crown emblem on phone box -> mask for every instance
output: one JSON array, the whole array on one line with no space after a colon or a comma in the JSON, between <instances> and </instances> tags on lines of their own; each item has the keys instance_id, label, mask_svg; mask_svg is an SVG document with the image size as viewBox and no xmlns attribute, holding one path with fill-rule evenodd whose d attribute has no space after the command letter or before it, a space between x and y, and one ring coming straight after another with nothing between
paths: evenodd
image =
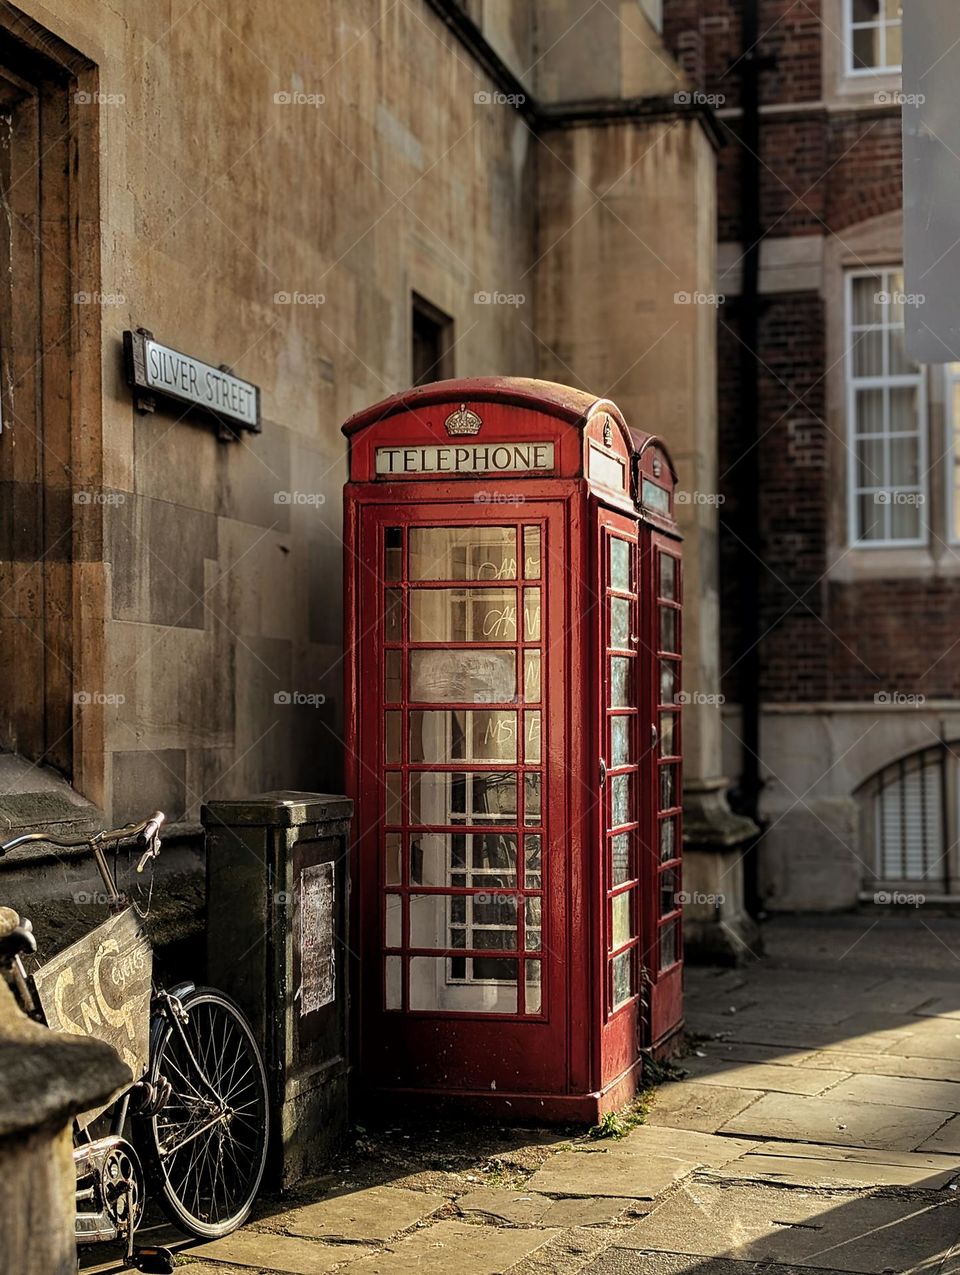
<instances>
[{"instance_id":1,"label":"crown emblem on phone box","mask_svg":"<svg viewBox=\"0 0 960 1275\"><path fill-rule=\"evenodd\" d=\"M474 435L478 433L482 424L482 419L478 414L466 407L465 403L461 403L458 409L447 416L444 423L449 435L454 436Z\"/></svg>"}]
</instances>

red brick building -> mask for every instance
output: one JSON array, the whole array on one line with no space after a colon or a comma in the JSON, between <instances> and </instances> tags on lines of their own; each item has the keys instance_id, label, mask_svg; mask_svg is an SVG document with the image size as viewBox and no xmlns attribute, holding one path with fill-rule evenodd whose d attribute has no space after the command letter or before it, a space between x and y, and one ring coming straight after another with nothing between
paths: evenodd
<instances>
[{"instance_id":1,"label":"red brick building","mask_svg":"<svg viewBox=\"0 0 960 1275\"><path fill-rule=\"evenodd\" d=\"M840 907L898 891L934 897L960 893L957 847L960 794L960 398L955 391L960 365L919 367L905 354L903 309L924 299L903 294L900 135L901 16L898 0L664 0L666 40L696 87L716 109L727 142L718 156L718 278L721 547L721 600L727 768L738 784L735 799L767 829L753 860L758 904L777 909Z\"/></svg>"}]
</instances>

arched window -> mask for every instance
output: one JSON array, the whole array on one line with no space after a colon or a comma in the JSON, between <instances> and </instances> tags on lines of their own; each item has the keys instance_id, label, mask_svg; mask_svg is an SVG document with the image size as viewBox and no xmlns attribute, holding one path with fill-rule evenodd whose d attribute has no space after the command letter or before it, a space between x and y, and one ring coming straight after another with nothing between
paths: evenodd
<instances>
[{"instance_id":1,"label":"arched window","mask_svg":"<svg viewBox=\"0 0 960 1275\"><path fill-rule=\"evenodd\" d=\"M869 851L872 847L875 879L884 882L925 882L945 888L948 877L947 851L950 839L947 828L947 762L952 754L945 746L936 745L899 759L875 774L858 790L862 811L863 846Z\"/></svg>"}]
</instances>

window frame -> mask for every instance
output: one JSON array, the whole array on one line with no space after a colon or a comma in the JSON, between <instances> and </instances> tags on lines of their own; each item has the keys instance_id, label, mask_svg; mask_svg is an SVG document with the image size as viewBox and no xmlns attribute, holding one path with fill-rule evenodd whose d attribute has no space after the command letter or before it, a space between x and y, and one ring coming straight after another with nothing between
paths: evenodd
<instances>
[{"instance_id":1,"label":"window frame","mask_svg":"<svg viewBox=\"0 0 960 1275\"><path fill-rule=\"evenodd\" d=\"M954 412L954 388L960 386L960 362L944 364L942 390L944 401L944 427L946 436L944 442L944 483L945 493L946 543L951 546L960 545L960 508L957 508L957 518L954 515L960 484L960 414Z\"/></svg>"},{"instance_id":2,"label":"window frame","mask_svg":"<svg viewBox=\"0 0 960 1275\"><path fill-rule=\"evenodd\" d=\"M858 537L858 496L862 494L858 482L857 420L855 407L858 390L915 386L917 391L917 424L919 480L916 484L923 499L920 505L921 515L929 502L929 407L926 365L919 364L916 374L891 375L887 373L872 377L854 375L853 297L855 280L865 278L878 279L878 290L887 290L891 273L904 270L902 264L892 262L875 266L844 270L843 358L844 398L846 420L845 443L847 452L846 517L848 549L875 551L879 549L928 548L931 527L920 518L920 534L914 538L884 538L868 540ZM890 492L901 489L890 482L887 488ZM889 440L891 430L879 436Z\"/></svg>"},{"instance_id":3,"label":"window frame","mask_svg":"<svg viewBox=\"0 0 960 1275\"><path fill-rule=\"evenodd\" d=\"M881 33L881 46L885 56L887 46L886 31L887 27L898 27L902 30L902 17L893 21L884 20L881 16L876 22L855 23L853 17L853 0L843 0L843 24L844 70L847 77L861 79L867 77L902 73L902 62L894 63L883 62L871 67L859 67L855 65L853 36L855 30L876 29ZM880 0L881 10L884 0Z\"/></svg>"}]
</instances>

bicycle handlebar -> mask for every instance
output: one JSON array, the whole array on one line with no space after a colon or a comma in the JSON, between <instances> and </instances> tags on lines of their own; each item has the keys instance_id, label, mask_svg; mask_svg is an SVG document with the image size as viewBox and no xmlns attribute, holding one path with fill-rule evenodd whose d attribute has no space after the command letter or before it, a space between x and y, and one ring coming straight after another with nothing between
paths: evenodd
<instances>
[{"instance_id":1,"label":"bicycle handlebar","mask_svg":"<svg viewBox=\"0 0 960 1275\"><path fill-rule=\"evenodd\" d=\"M9 851L29 842L43 842L62 848L75 848L86 847L90 849L101 848L106 844L119 844L124 841L137 839L138 843L146 848L137 870L141 872L147 860L158 855L160 846L159 832L165 820L164 812L156 811L147 819L138 823L132 823L117 829L101 831L90 835L76 838L67 838L48 833L26 833L0 844L0 858Z\"/></svg>"}]
</instances>

